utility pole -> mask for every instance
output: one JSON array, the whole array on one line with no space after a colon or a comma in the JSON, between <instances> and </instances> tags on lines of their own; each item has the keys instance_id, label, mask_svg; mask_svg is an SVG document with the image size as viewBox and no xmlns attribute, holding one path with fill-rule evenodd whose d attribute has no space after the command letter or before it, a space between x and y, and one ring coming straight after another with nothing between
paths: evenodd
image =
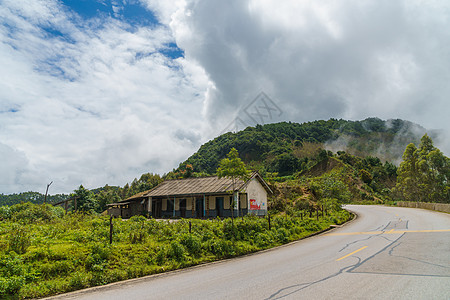
<instances>
[{"instance_id":1,"label":"utility pole","mask_svg":"<svg viewBox=\"0 0 450 300\"><path fill-rule=\"evenodd\" d=\"M47 185L44 201L44 205L46 203L47 195L49 187L53 182L52 180L48 185L47 183Z\"/></svg>"}]
</instances>

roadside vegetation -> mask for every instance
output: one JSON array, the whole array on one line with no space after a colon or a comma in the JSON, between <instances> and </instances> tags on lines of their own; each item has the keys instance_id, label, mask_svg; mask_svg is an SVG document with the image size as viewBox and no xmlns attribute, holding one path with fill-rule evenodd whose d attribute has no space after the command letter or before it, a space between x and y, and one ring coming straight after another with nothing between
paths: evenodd
<instances>
[{"instance_id":1,"label":"roadside vegetation","mask_svg":"<svg viewBox=\"0 0 450 300\"><path fill-rule=\"evenodd\" d=\"M109 217L86 213L72 213L64 214L64 210L52 206L25 203L0 207L0 297L4 298L17 299L42 297L162 272L259 251L300 239L313 233L328 228L332 224L340 224L351 218L349 213L337 207L324 208L324 212L295 209L290 212L271 216L269 230L269 219L249 216L222 220L218 219L208 220L187 219L158 221L140 216L133 217L129 220L113 219L113 242L109 244L110 221Z\"/></svg>"}]
</instances>

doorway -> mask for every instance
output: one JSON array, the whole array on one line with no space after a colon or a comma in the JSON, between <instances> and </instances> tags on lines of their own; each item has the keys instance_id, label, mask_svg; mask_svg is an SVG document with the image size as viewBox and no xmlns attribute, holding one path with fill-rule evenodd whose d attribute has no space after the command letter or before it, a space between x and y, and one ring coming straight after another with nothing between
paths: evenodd
<instances>
[{"instance_id":1,"label":"doorway","mask_svg":"<svg viewBox=\"0 0 450 300\"><path fill-rule=\"evenodd\" d=\"M216 215L219 217L223 217L224 200L224 197L216 197Z\"/></svg>"},{"instance_id":2,"label":"doorway","mask_svg":"<svg viewBox=\"0 0 450 300\"><path fill-rule=\"evenodd\" d=\"M186 216L186 199L180 199L180 216L181 218L185 218Z\"/></svg>"},{"instance_id":3,"label":"doorway","mask_svg":"<svg viewBox=\"0 0 450 300\"><path fill-rule=\"evenodd\" d=\"M195 206L196 210L196 217L198 218L202 218L203 216L204 208L203 197L196 197L196 202Z\"/></svg>"},{"instance_id":4,"label":"doorway","mask_svg":"<svg viewBox=\"0 0 450 300\"><path fill-rule=\"evenodd\" d=\"M158 199L159 200L154 200L152 204L152 216L155 218L161 218L162 216L162 200Z\"/></svg>"}]
</instances>

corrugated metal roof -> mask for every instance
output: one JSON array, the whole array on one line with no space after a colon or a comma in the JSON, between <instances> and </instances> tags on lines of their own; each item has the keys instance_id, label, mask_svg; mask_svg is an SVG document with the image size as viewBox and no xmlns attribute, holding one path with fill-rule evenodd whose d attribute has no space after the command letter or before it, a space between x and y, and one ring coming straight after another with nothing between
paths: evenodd
<instances>
[{"instance_id":1,"label":"corrugated metal roof","mask_svg":"<svg viewBox=\"0 0 450 300\"><path fill-rule=\"evenodd\" d=\"M233 189L232 184L232 180L227 178L219 178L216 176L212 177L208 177L194 178L183 179L169 180L165 181L153 189L148 192L145 196L148 197L152 197L174 195L208 194L218 193L222 193L230 191ZM241 189L244 184L244 181L238 180L235 188L238 190Z\"/></svg>"},{"instance_id":2,"label":"corrugated metal roof","mask_svg":"<svg viewBox=\"0 0 450 300\"><path fill-rule=\"evenodd\" d=\"M145 194L149 192L149 190L146 191L142 192L141 192L130 197L124 200L121 201L124 201L133 200L133 199L145 197Z\"/></svg>"}]
</instances>

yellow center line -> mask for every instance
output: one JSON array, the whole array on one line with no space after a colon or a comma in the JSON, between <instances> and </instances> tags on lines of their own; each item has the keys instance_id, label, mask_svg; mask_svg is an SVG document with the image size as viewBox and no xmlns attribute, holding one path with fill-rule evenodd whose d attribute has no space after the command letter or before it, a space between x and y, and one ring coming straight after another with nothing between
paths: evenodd
<instances>
[{"instance_id":1,"label":"yellow center line","mask_svg":"<svg viewBox=\"0 0 450 300\"><path fill-rule=\"evenodd\" d=\"M368 247L369 246L365 246L361 248L342 257L336 260L337 261L339 261L348 257Z\"/></svg>"},{"instance_id":2,"label":"yellow center line","mask_svg":"<svg viewBox=\"0 0 450 300\"><path fill-rule=\"evenodd\" d=\"M357 235L370 235L389 234L393 234L414 233L425 233L446 232L450 232L450 229L434 230L396 230L392 229L389 231L379 231L361 232L357 232L337 233L330 233L325 235L334 236Z\"/></svg>"}]
</instances>

